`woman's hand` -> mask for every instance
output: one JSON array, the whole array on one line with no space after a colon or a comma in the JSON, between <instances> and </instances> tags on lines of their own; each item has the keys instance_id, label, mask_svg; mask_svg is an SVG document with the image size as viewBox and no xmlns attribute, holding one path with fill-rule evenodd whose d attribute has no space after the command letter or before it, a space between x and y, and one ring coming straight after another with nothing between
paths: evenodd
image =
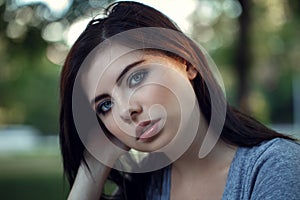
<instances>
[{"instance_id":1,"label":"woman's hand","mask_svg":"<svg viewBox=\"0 0 300 200\"><path fill-rule=\"evenodd\" d=\"M69 195L68 200L91 200L95 199L96 200L100 199L100 198L104 184L111 169L109 166L113 166L113 165L118 158L129 150L130 148L124 144L119 140L112 135L106 135L111 142L107 143L108 142L102 142L106 140L91 141L92 146L97 145L97 147L105 153L101 155L101 162L87 151L84 152L84 156L86 163L86 165L83 161L79 167L76 177L75 181L72 187ZM114 145L118 145L117 149Z\"/></svg>"},{"instance_id":2,"label":"woman's hand","mask_svg":"<svg viewBox=\"0 0 300 200\"><path fill-rule=\"evenodd\" d=\"M96 200L100 199L100 198L105 181L110 171L110 168L100 162L87 152L84 152L84 154L85 160L88 166L88 168L84 162L83 161L79 167L76 177L75 181L71 189L70 193L68 197L68 200Z\"/></svg>"}]
</instances>

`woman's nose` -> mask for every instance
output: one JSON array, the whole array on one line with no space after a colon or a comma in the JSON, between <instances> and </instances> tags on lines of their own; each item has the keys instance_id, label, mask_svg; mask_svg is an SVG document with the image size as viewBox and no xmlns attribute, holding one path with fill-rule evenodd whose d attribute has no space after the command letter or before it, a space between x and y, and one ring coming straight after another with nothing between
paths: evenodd
<instances>
[{"instance_id":1,"label":"woman's nose","mask_svg":"<svg viewBox=\"0 0 300 200\"><path fill-rule=\"evenodd\" d=\"M130 103L132 104L128 105L120 110L120 116L125 122L130 123L133 121L135 121L138 115L142 112L142 108L139 104L135 103Z\"/></svg>"},{"instance_id":2,"label":"woman's nose","mask_svg":"<svg viewBox=\"0 0 300 200\"><path fill-rule=\"evenodd\" d=\"M142 107L138 100L140 98L133 93L131 93L124 91L123 91L116 89L113 95L116 105L116 110L115 110L119 115L121 119L127 123L131 123L131 122L136 120L137 116L143 111Z\"/></svg>"}]
</instances>

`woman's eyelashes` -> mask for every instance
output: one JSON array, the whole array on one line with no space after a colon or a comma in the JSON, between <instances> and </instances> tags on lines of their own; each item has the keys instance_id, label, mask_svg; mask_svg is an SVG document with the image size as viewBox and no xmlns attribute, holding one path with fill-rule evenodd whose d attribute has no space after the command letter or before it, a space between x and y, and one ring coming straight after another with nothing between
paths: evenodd
<instances>
[{"instance_id":1,"label":"woman's eyelashes","mask_svg":"<svg viewBox=\"0 0 300 200\"><path fill-rule=\"evenodd\" d=\"M109 99L105 99L107 100L104 100L97 105L96 109L97 113L104 115L111 110L111 109L113 105L113 102Z\"/></svg>"},{"instance_id":2,"label":"woman's eyelashes","mask_svg":"<svg viewBox=\"0 0 300 200\"><path fill-rule=\"evenodd\" d=\"M138 71L133 73L128 77L127 82L129 87L131 88L136 86L140 84L144 79L147 76L148 72L149 71L144 70L140 70Z\"/></svg>"},{"instance_id":3,"label":"woman's eyelashes","mask_svg":"<svg viewBox=\"0 0 300 200\"><path fill-rule=\"evenodd\" d=\"M148 71L144 70L141 70L131 73L127 80L128 87L130 88L134 87L138 85L144 80L148 73ZM112 109L113 105L113 103L111 99L106 99L102 101L96 106L96 112L99 114L105 115L107 113Z\"/></svg>"}]
</instances>

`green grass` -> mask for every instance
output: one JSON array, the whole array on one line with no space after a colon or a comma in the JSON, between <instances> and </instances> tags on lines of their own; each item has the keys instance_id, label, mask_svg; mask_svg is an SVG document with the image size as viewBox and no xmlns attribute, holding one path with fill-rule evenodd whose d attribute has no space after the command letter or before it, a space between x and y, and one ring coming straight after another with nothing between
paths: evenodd
<instances>
[{"instance_id":1,"label":"green grass","mask_svg":"<svg viewBox=\"0 0 300 200\"><path fill-rule=\"evenodd\" d=\"M0 199L6 200L20 200L18 199L27 200L56 200L65 199L68 192L68 187L66 182L64 182L62 171L62 167L60 158L59 153L36 152L34 153L29 153L6 155L0 154Z\"/></svg>"}]
</instances>

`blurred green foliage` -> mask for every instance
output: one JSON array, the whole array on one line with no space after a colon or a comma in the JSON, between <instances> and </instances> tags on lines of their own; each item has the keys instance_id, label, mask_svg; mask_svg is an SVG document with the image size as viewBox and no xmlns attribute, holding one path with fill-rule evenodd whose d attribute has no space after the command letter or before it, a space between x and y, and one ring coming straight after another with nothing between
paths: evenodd
<instances>
[{"instance_id":1,"label":"blurred green foliage","mask_svg":"<svg viewBox=\"0 0 300 200\"><path fill-rule=\"evenodd\" d=\"M21 123L34 125L47 134L57 134L58 126L58 91L59 91L58 87L60 67L50 62L46 57L46 49L48 44L41 38L40 29L33 27L29 28L26 34L21 38L14 40L6 36L5 27L8 24L1 19L0 22L1 29L0 36L0 60L1 64L0 71L0 124L6 124ZM3 16L5 6L3 4L0 8Z\"/></svg>"}]
</instances>

